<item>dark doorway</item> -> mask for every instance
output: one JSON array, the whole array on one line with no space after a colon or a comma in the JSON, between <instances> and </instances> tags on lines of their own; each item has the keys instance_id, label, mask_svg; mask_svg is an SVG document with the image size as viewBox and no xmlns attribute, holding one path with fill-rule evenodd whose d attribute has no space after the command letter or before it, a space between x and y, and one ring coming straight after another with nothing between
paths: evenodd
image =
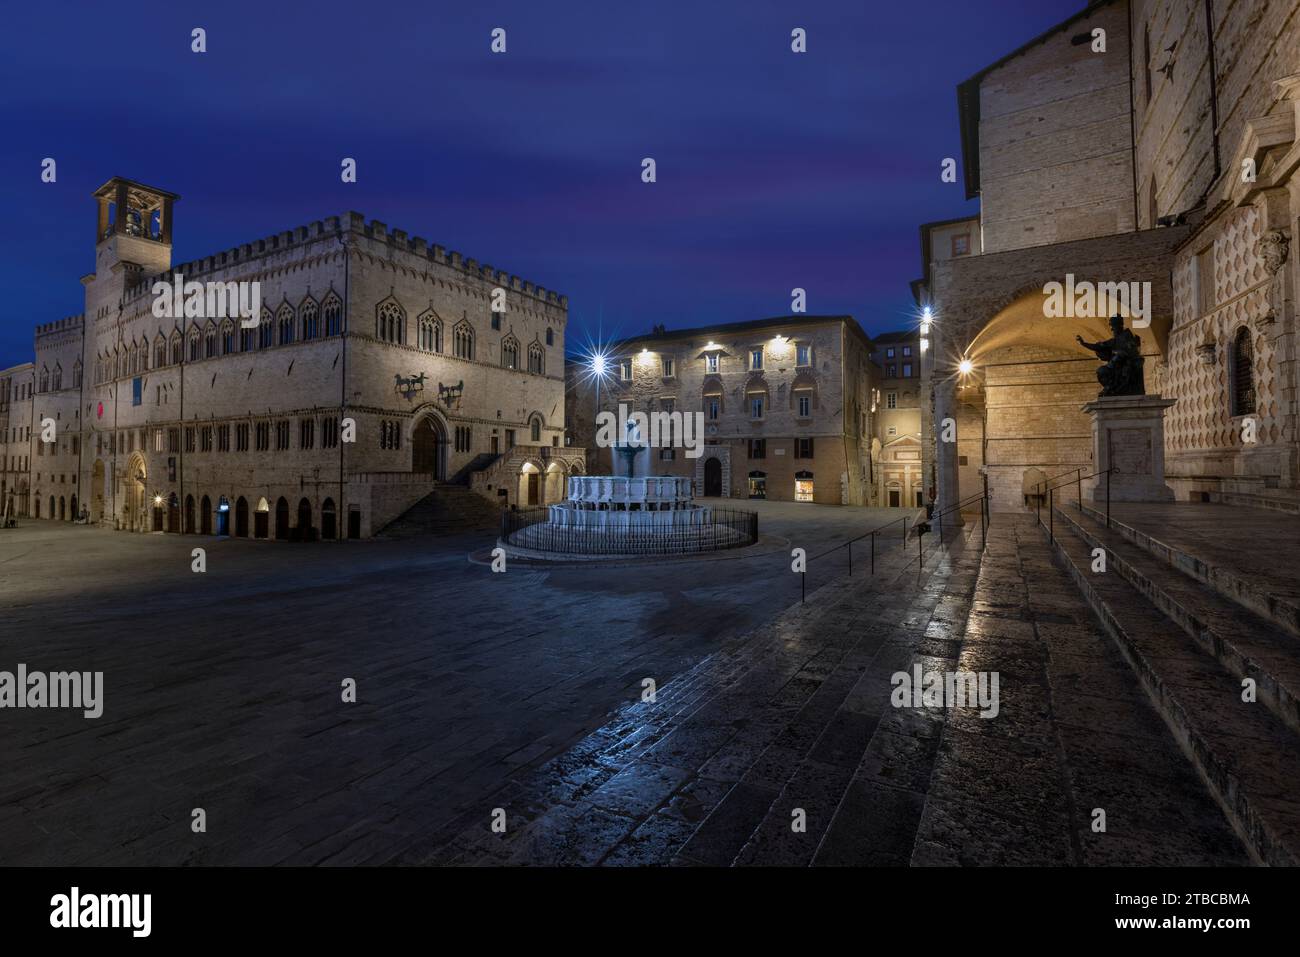
<instances>
[{"instance_id":1,"label":"dark doorway","mask_svg":"<svg viewBox=\"0 0 1300 957\"><path fill-rule=\"evenodd\" d=\"M297 511L297 539L303 541L313 541L315 537L315 531L312 525L312 508L310 503L306 498L302 498L298 504Z\"/></svg>"},{"instance_id":2,"label":"dark doorway","mask_svg":"<svg viewBox=\"0 0 1300 957\"><path fill-rule=\"evenodd\" d=\"M278 540L287 540L289 537L289 508L287 500L281 496L276 503L275 516L275 538Z\"/></svg>"},{"instance_id":3,"label":"dark doorway","mask_svg":"<svg viewBox=\"0 0 1300 957\"><path fill-rule=\"evenodd\" d=\"M229 503L225 496L221 496L219 500L216 513L217 523L216 534L219 536L229 536Z\"/></svg>"},{"instance_id":4,"label":"dark doorway","mask_svg":"<svg viewBox=\"0 0 1300 957\"><path fill-rule=\"evenodd\" d=\"M201 501L200 510L201 534L208 535L212 533L212 505L209 497L205 495Z\"/></svg>"},{"instance_id":5,"label":"dark doorway","mask_svg":"<svg viewBox=\"0 0 1300 957\"><path fill-rule=\"evenodd\" d=\"M720 497L722 493L722 466L720 460L714 456L705 461L704 472L704 497Z\"/></svg>"},{"instance_id":6,"label":"dark doorway","mask_svg":"<svg viewBox=\"0 0 1300 957\"><path fill-rule=\"evenodd\" d=\"M75 521L80 517L77 510L77 498L74 494L70 500L70 512L71 518ZM4 495L0 492L0 500Z\"/></svg>"},{"instance_id":7,"label":"dark doorway","mask_svg":"<svg viewBox=\"0 0 1300 957\"><path fill-rule=\"evenodd\" d=\"M445 480L446 436L440 421L432 416L427 416L415 426L413 437L413 460L412 471L429 474L437 481Z\"/></svg>"},{"instance_id":8,"label":"dark doorway","mask_svg":"<svg viewBox=\"0 0 1300 957\"><path fill-rule=\"evenodd\" d=\"M889 507L900 507L900 490L892 489L888 491L889 501Z\"/></svg>"},{"instance_id":9,"label":"dark doorway","mask_svg":"<svg viewBox=\"0 0 1300 957\"><path fill-rule=\"evenodd\" d=\"M258 539L265 539L268 537L269 517L269 505L264 497L259 500L257 509L254 514L254 537Z\"/></svg>"},{"instance_id":10,"label":"dark doorway","mask_svg":"<svg viewBox=\"0 0 1300 957\"><path fill-rule=\"evenodd\" d=\"M62 495L59 499L59 520L66 520L66 499Z\"/></svg>"},{"instance_id":11,"label":"dark doorway","mask_svg":"<svg viewBox=\"0 0 1300 957\"><path fill-rule=\"evenodd\" d=\"M354 506L349 508L348 517L348 538L353 539L359 539L361 536L361 515L359 507Z\"/></svg>"},{"instance_id":12,"label":"dark doorway","mask_svg":"<svg viewBox=\"0 0 1300 957\"><path fill-rule=\"evenodd\" d=\"M180 509L178 496L174 492L169 495L167 506L167 531L171 533L180 533Z\"/></svg>"},{"instance_id":13,"label":"dark doorway","mask_svg":"<svg viewBox=\"0 0 1300 957\"><path fill-rule=\"evenodd\" d=\"M155 501L153 511L152 531L161 532L164 530L164 509L161 501Z\"/></svg>"},{"instance_id":14,"label":"dark doorway","mask_svg":"<svg viewBox=\"0 0 1300 957\"><path fill-rule=\"evenodd\" d=\"M923 498L922 493L919 489L915 491L915 505L918 509L923 506Z\"/></svg>"},{"instance_id":15,"label":"dark doorway","mask_svg":"<svg viewBox=\"0 0 1300 957\"><path fill-rule=\"evenodd\" d=\"M246 499L242 496L237 499L235 512L236 512L235 524L237 537L248 537L248 507Z\"/></svg>"},{"instance_id":16,"label":"dark doorway","mask_svg":"<svg viewBox=\"0 0 1300 957\"><path fill-rule=\"evenodd\" d=\"M536 472L529 472L527 475L527 505L534 506L539 504L539 496L540 474Z\"/></svg>"},{"instance_id":17,"label":"dark doorway","mask_svg":"<svg viewBox=\"0 0 1300 957\"><path fill-rule=\"evenodd\" d=\"M322 503L321 517L322 521L321 528L321 535L324 540L332 540L336 538L336 521L335 506L332 499L328 498Z\"/></svg>"},{"instance_id":18,"label":"dark doorway","mask_svg":"<svg viewBox=\"0 0 1300 957\"><path fill-rule=\"evenodd\" d=\"M189 534L193 534L195 530L195 516L194 512L195 504L194 499L192 495L187 495L185 503L184 524L185 533Z\"/></svg>"}]
</instances>

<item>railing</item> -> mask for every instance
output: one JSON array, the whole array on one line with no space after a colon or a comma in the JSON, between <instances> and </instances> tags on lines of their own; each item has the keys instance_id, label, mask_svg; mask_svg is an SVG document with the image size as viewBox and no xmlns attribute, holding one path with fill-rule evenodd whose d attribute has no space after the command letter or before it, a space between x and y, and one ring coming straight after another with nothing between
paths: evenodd
<instances>
[{"instance_id":1,"label":"railing","mask_svg":"<svg viewBox=\"0 0 1300 957\"><path fill-rule=\"evenodd\" d=\"M1089 479L1105 475L1105 507L1107 528L1111 528L1111 510L1110 479L1111 473L1120 474L1120 469L1112 467L1105 470L1100 470L1088 475L1076 474L1075 478L1055 486L1048 486L1045 490L1048 496L1049 512L1049 521L1047 525L1049 532L1049 541L1054 544L1054 490L1073 484L1077 485L1076 507L1082 512L1083 505L1081 484L1084 479ZM1035 492L1038 499L1037 522L1043 525L1041 517L1042 492ZM1053 479L1037 483L1034 488L1039 488ZM1081 473L1083 469L1079 468L1071 471Z\"/></svg>"},{"instance_id":2,"label":"railing","mask_svg":"<svg viewBox=\"0 0 1300 957\"><path fill-rule=\"evenodd\" d=\"M852 544L869 539L870 574L875 575L876 536L892 526L901 522L901 546L906 548L908 516L903 516L839 544L833 546L805 560L800 574L801 584L801 603L806 600L806 581L807 571L811 563L843 549L847 552L848 575L853 576ZM942 516L977 501L981 502L981 549L986 541L986 529L989 522L988 495L986 491L932 515L927 521L914 524L913 528L917 533L919 567L923 567L924 557L924 547L923 540L930 521L939 520L940 544L943 544Z\"/></svg>"},{"instance_id":3,"label":"railing","mask_svg":"<svg viewBox=\"0 0 1300 957\"><path fill-rule=\"evenodd\" d=\"M644 522L633 517L628 524L589 526L551 524L549 506L520 509L503 510L501 520L501 539L504 544L526 549L574 555L666 555L724 550L754 544L758 537L758 515L753 512L710 506L711 520L681 524L665 524L654 520L655 516L664 513L646 512ZM621 513L634 516L638 513Z\"/></svg>"}]
</instances>

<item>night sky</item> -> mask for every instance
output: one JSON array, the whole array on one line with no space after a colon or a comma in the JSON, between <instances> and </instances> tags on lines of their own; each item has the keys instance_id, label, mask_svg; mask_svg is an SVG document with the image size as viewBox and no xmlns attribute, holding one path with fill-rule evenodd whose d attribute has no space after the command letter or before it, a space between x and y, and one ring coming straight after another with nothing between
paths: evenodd
<instances>
[{"instance_id":1,"label":"night sky","mask_svg":"<svg viewBox=\"0 0 1300 957\"><path fill-rule=\"evenodd\" d=\"M872 333L900 326L912 314L908 282L920 274L918 224L975 212L960 183L940 183L940 161L960 157L955 90L957 83L1086 5L1083 0L612 2L103 3L10 3L0 37L3 309L0 319L0 368L32 358L32 327L83 310L81 276L93 269L94 189L116 174L177 192L174 262L183 262L351 209L570 296L570 347L602 328L604 338L637 334L660 322L672 328L788 313L792 287L806 288L810 313L851 313ZM808 32L808 54L790 52L790 31L798 25ZM358 160L358 183L339 181L344 156ZM39 181L44 156L58 160L57 184ZM488 50L493 27L507 30L507 54ZM208 53L191 53L190 30L207 30ZM658 183L641 183L641 159L657 160Z\"/></svg>"}]
</instances>

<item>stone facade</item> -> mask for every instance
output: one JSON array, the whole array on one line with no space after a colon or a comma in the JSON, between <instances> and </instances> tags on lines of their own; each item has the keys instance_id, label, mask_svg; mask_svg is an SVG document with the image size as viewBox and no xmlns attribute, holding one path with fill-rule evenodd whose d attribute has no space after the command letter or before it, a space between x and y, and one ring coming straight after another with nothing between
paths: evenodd
<instances>
[{"instance_id":1,"label":"stone facade","mask_svg":"<svg viewBox=\"0 0 1300 957\"><path fill-rule=\"evenodd\" d=\"M595 383L584 361L573 362L568 376L572 396L569 421L575 441L595 448L596 409L617 413L620 403L630 411L702 413L705 450L699 458L687 458L685 448L653 448L652 474L687 476L695 480L695 495L816 502L826 504L867 504L871 499L872 394L878 374L870 359L870 342L850 316L790 316L772 319L656 333L622 342L608 358L610 373L603 382L597 407ZM617 472L608 449L597 449L591 471Z\"/></svg>"},{"instance_id":2,"label":"stone facade","mask_svg":"<svg viewBox=\"0 0 1300 957\"><path fill-rule=\"evenodd\" d=\"M1073 340L1106 338L1103 312L1122 311L1110 303L1092 316L1049 317L1045 283L1074 280L1150 283L1149 321L1127 323L1142 337L1146 392L1178 400L1167 412L1164 448L1170 483L1181 499L1219 491L1297 489L1295 258L1289 249L1300 214L1300 149L1296 142L1300 0L1214 5L1210 24L1205 6L1170 0L1098 3L994 64L960 87L968 191L981 199L982 254L963 261L926 261L926 279L913 285L919 302L934 305L936 343L924 368L936 419L954 418L960 426L957 447L934 446L939 499L952 503L977 491L979 479L957 464L970 456L972 429L981 432L979 463L999 509L1023 504L1024 476L1095 467L1081 405L1097 395L1096 360ZM1107 33L1107 53L1094 53L1086 40L1099 27ZM955 373L962 358L974 367L968 377ZM972 403L983 423L963 413Z\"/></svg>"},{"instance_id":3,"label":"stone facade","mask_svg":"<svg viewBox=\"0 0 1300 957\"><path fill-rule=\"evenodd\" d=\"M581 472L584 450L565 447L563 369L566 297L356 213L329 218L181 265L171 263L171 221L175 195L117 178L100 189L95 272L85 278L86 316L42 327L37 332L32 442L44 417L56 421L58 438L30 456L32 506L65 497L86 505L92 522L138 531L163 530L271 538L362 537L373 534L444 480L471 484L494 501L515 505L530 483L501 469L519 448L566 449L547 464ZM237 317L161 316L154 284L178 274L188 283L260 283L262 309L248 329ZM497 481L478 481L491 470Z\"/></svg>"},{"instance_id":4,"label":"stone facade","mask_svg":"<svg viewBox=\"0 0 1300 957\"><path fill-rule=\"evenodd\" d=\"M874 504L897 507L919 507L924 503L925 483L922 466L921 379L921 337L917 329L879 334L873 338L873 362L880 371L879 387L873 397L875 408L872 446L874 466Z\"/></svg>"},{"instance_id":5,"label":"stone facade","mask_svg":"<svg viewBox=\"0 0 1300 957\"><path fill-rule=\"evenodd\" d=\"M25 363L0 371L0 515L7 517L27 515L31 503L29 478L34 384L32 363Z\"/></svg>"}]
</instances>

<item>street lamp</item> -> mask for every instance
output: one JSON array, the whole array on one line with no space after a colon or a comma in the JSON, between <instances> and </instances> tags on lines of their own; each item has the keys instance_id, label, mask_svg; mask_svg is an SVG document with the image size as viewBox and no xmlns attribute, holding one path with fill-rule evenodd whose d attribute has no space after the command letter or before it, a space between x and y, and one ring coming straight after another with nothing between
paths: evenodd
<instances>
[{"instance_id":1,"label":"street lamp","mask_svg":"<svg viewBox=\"0 0 1300 957\"><path fill-rule=\"evenodd\" d=\"M973 370L973 362L969 359L962 359L959 364L958 368L960 373L963 375L969 375Z\"/></svg>"}]
</instances>

